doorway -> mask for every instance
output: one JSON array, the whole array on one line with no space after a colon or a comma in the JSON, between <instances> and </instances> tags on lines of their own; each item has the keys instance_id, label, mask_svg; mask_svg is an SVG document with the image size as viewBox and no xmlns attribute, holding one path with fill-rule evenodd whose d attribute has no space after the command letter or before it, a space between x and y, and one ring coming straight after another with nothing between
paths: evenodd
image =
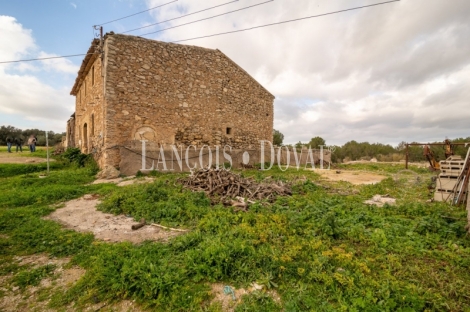
<instances>
[{"instance_id":1,"label":"doorway","mask_svg":"<svg viewBox=\"0 0 470 312\"><path fill-rule=\"evenodd\" d=\"M85 123L83 127L83 141L84 153L87 154L88 154L88 138L87 127L87 123Z\"/></svg>"}]
</instances>

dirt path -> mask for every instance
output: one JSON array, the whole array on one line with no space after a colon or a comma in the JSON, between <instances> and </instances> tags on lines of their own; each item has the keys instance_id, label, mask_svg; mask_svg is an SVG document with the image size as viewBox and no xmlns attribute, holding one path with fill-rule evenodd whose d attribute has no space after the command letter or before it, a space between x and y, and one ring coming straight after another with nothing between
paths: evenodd
<instances>
[{"instance_id":1,"label":"dirt path","mask_svg":"<svg viewBox=\"0 0 470 312\"><path fill-rule=\"evenodd\" d=\"M357 160L355 161L350 161L342 163L344 164L387 164L402 165L404 169L405 167L405 161L391 162L381 162L383 161L378 162L362 160ZM425 162L409 162L408 165L410 166L414 166L420 168L427 168L429 165L429 163Z\"/></svg>"},{"instance_id":2,"label":"dirt path","mask_svg":"<svg viewBox=\"0 0 470 312\"><path fill-rule=\"evenodd\" d=\"M112 183L117 185L118 186L126 186L136 184L140 184L151 183L155 181L155 179L150 177L138 178L134 176L130 176L125 178L105 179L98 179L91 183L92 184Z\"/></svg>"},{"instance_id":3,"label":"dirt path","mask_svg":"<svg viewBox=\"0 0 470 312\"><path fill-rule=\"evenodd\" d=\"M374 184L379 183L387 177L385 176L373 173L360 171L347 171L343 170L339 171L335 170L323 170L315 169L315 172L319 174L323 177L331 181L344 181L349 182L355 185Z\"/></svg>"},{"instance_id":4,"label":"dirt path","mask_svg":"<svg viewBox=\"0 0 470 312\"><path fill-rule=\"evenodd\" d=\"M92 232L96 238L106 241L113 242L129 241L133 243L139 243L147 240L160 241L166 241L171 238L185 233L184 231L170 230L160 227L152 225L147 225L137 230L132 230L131 227L138 223L133 218L120 215L115 215L98 211L96 208L100 201L95 197L90 195L85 195L84 197L67 202L64 208L59 208L45 219L53 220L62 224L67 228L82 232Z\"/></svg>"},{"instance_id":5,"label":"dirt path","mask_svg":"<svg viewBox=\"0 0 470 312\"><path fill-rule=\"evenodd\" d=\"M27 164L42 163L47 161L47 159L45 158L35 157L23 156L19 156L18 157L19 153L13 152L11 153L0 153L0 164ZM22 155L27 154L35 155L29 152L25 152L21 153ZM50 159L51 162L56 160Z\"/></svg>"}]
</instances>

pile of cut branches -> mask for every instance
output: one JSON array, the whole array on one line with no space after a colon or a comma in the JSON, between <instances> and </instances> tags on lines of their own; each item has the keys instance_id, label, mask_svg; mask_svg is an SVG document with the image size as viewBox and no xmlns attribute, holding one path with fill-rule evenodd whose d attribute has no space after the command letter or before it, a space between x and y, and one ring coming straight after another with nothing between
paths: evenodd
<instances>
[{"instance_id":1,"label":"pile of cut branches","mask_svg":"<svg viewBox=\"0 0 470 312\"><path fill-rule=\"evenodd\" d=\"M243 178L238 174L222 169L201 169L186 177L178 180L183 186L193 191L201 191L206 193L214 204L219 203L239 207L245 210L249 203L254 203L255 200L264 200L273 203L277 196L292 195L291 186L280 181L276 181L270 180L259 183L251 178Z\"/></svg>"}]
</instances>

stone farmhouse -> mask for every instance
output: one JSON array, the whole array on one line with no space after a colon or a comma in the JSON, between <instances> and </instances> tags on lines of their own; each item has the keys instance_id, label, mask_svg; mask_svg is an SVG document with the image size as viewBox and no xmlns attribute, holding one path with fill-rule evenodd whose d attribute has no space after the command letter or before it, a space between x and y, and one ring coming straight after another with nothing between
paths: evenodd
<instances>
[{"instance_id":1,"label":"stone farmhouse","mask_svg":"<svg viewBox=\"0 0 470 312\"><path fill-rule=\"evenodd\" d=\"M122 147L140 146L142 140L159 145L200 146L230 145L236 149L257 149L260 140L272 141L274 96L221 51L194 46L162 42L134 36L107 33L102 40L94 39L83 61L71 93L76 99L75 112L67 122L66 146L79 147L83 153L92 153L101 168L109 166L118 168L122 160Z\"/></svg>"}]
</instances>

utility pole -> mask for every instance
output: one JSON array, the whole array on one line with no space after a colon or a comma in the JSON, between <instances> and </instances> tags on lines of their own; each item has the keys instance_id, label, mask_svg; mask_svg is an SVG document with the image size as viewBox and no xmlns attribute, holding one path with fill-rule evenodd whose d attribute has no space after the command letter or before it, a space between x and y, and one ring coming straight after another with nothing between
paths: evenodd
<instances>
[{"instance_id":1,"label":"utility pole","mask_svg":"<svg viewBox=\"0 0 470 312\"><path fill-rule=\"evenodd\" d=\"M47 163L47 175L49 175L49 151L48 136L48 132L46 129L45 133L46 132L45 134L46 138L46 147Z\"/></svg>"},{"instance_id":2,"label":"utility pole","mask_svg":"<svg viewBox=\"0 0 470 312\"><path fill-rule=\"evenodd\" d=\"M94 30L99 30L99 35L97 34L95 34L95 37L99 37L100 41L99 46L99 52L102 53L103 49L103 26L95 25L93 27Z\"/></svg>"},{"instance_id":3,"label":"utility pole","mask_svg":"<svg viewBox=\"0 0 470 312\"><path fill-rule=\"evenodd\" d=\"M409 155L409 145L407 142L406 146L405 155L405 160L406 166L405 164L405 169L408 169Z\"/></svg>"}]
</instances>

